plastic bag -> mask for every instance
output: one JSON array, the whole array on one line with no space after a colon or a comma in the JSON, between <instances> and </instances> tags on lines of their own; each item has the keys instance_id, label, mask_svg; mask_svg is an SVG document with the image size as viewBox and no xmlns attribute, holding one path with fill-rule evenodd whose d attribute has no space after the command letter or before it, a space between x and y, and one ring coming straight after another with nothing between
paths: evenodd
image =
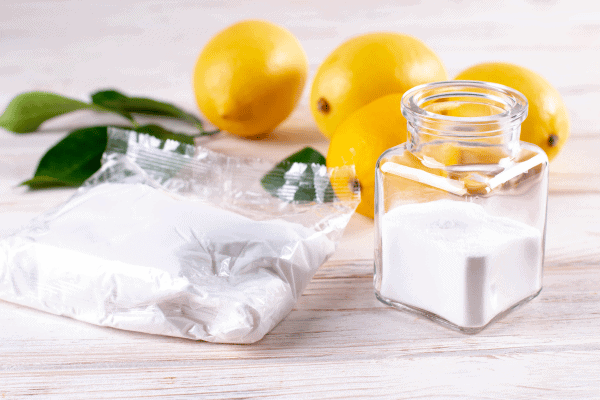
<instances>
[{"instance_id":1,"label":"plastic bag","mask_svg":"<svg viewBox=\"0 0 600 400\"><path fill-rule=\"evenodd\" d=\"M296 164L277 178L284 181L276 197L265 191L259 179L274 166L259 160L230 157L202 148L128 131L111 129L101 168L65 203L41 215L20 231L0 241L0 299L98 325L148 333L225 343L250 343L258 341L288 314L319 266L331 255L359 200L359 193L335 187L340 180L330 179L332 172L321 165ZM296 192L308 188L314 190L316 201L290 201ZM354 173L351 168L340 175L347 177Z\"/></svg>"}]
</instances>

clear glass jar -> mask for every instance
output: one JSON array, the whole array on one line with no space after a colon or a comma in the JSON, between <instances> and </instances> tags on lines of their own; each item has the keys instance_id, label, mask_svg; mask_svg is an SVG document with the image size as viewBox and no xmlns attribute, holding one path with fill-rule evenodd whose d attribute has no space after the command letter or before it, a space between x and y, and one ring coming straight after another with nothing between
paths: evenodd
<instances>
[{"instance_id":1,"label":"clear glass jar","mask_svg":"<svg viewBox=\"0 0 600 400\"><path fill-rule=\"evenodd\" d=\"M402 112L408 123L408 141L384 152L379 158L376 169L375 206L375 291L378 299L388 305L409 310L466 333L476 333L509 311L533 298L541 291L542 285L548 181L548 158L538 146L519 141L520 126L527 114L527 99L520 93L503 85L474 81L449 81L421 85L406 92L402 100Z\"/></svg>"}]
</instances>

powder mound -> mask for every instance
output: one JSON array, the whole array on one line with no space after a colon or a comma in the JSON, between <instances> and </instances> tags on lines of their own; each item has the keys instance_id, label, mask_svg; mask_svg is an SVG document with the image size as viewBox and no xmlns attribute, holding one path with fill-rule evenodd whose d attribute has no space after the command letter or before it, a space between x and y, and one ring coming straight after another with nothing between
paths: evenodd
<instances>
[{"instance_id":1,"label":"powder mound","mask_svg":"<svg viewBox=\"0 0 600 400\"><path fill-rule=\"evenodd\" d=\"M495 316L540 290L543 257L542 246L542 231L518 221L488 214L482 206L473 203L447 200L438 201L400 206L385 214L381 223L382 239L382 273L380 295L387 300L430 312L460 327L482 327Z\"/></svg>"},{"instance_id":2,"label":"powder mound","mask_svg":"<svg viewBox=\"0 0 600 400\"><path fill-rule=\"evenodd\" d=\"M517 237L528 236L535 237L540 235L539 230L533 227L505 217L499 217L488 214L482 206L474 203L446 200L439 200L434 202L406 205L395 209L386 214L386 224L396 225L401 229L407 229L414 228L412 233L416 240L434 241L441 246L447 246L450 251L472 256L480 256L497 251L498 247L502 247Z\"/></svg>"}]
</instances>

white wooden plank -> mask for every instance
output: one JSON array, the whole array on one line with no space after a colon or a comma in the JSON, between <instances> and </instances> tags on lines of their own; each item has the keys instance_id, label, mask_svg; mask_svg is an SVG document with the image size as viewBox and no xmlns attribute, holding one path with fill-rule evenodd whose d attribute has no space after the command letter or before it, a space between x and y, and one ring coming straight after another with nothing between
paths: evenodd
<instances>
[{"instance_id":1,"label":"white wooden plank","mask_svg":"<svg viewBox=\"0 0 600 400\"><path fill-rule=\"evenodd\" d=\"M210 365L175 366L164 369L157 367L145 367L132 371L119 369L90 374L72 370L39 373L21 382L21 387L29 385L28 389L5 390L6 397L35 395L48 399L78 399L83 395L86 399L173 398L228 399L259 398L308 399L344 399L353 398L408 399L422 398L443 399L456 398L515 399L596 398L597 394L593 385L592 375L599 372L596 363L598 352L576 352L566 356L544 353L536 354L463 357L451 354L437 358L389 358L381 361L319 362L304 361L297 365L287 363L231 362L222 374L216 374ZM590 365L589 369L583 369L582 365Z\"/></svg>"},{"instance_id":2,"label":"white wooden plank","mask_svg":"<svg viewBox=\"0 0 600 400\"><path fill-rule=\"evenodd\" d=\"M161 397L189 395L215 396L205 398L241 398L251 396L290 396L285 398L317 398L380 397L413 398L417 396L445 398L444 394L477 396L488 393L491 399L508 395L512 398L558 398L566 395L581 398L593 398L600 358L600 316L597 311L599 275L597 265L568 269L551 267L546 269L545 288L539 297L478 335L466 336L443 328L426 320L385 307L375 300L372 294L369 263L359 263L349 267L339 264L329 265L316 277L294 311L260 343L248 346L215 345L175 339L150 337L94 327L53 316L42 316L39 321L48 323L50 334L21 335L29 343L24 348L22 339L4 337L1 344L3 391L8 396L36 394L49 398L77 398L84 390L87 398ZM31 312L16 306L17 314ZM92 334L86 338L77 337L87 331ZM64 324L62 331L54 329Z\"/></svg>"}]
</instances>

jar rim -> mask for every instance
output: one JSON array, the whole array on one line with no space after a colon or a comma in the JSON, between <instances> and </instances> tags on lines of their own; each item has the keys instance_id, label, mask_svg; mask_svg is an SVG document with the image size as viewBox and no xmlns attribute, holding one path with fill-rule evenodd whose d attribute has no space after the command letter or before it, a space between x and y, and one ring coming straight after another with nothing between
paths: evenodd
<instances>
[{"instance_id":1,"label":"jar rim","mask_svg":"<svg viewBox=\"0 0 600 400\"><path fill-rule=\"evenodd\" d=\"M517 124L521 124L527 115L528 107L528 102L526 97L518 91L505 85L483 81L463 80L455 80L453 81L443 81L423 84L409 89L403 96L401 102L402 113L409 123L445 122L458 124L481 125L494 124L511 126ZM453 97L467 98L471 97L476 98L484 105L486 100L496 105L500 104L504 111L500 113L491 115L464 117L439 114L426 110L421 106L426 102L442 100L446 97L449 101Z\"/></svg>"}]
</instances>

